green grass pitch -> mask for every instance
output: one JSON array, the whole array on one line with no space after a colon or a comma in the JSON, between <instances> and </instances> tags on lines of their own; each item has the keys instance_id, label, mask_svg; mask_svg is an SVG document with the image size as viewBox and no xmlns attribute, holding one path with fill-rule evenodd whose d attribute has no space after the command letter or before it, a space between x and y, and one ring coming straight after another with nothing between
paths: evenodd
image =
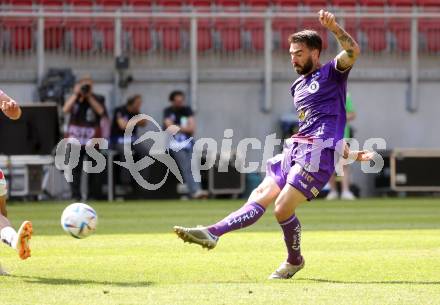
<instances>
[{"instance_id":1,"label":"green grass pitch","mask_svg":"<svg viewBox=\"0 0 440 305\"><path fill-rule=\"evenodd\" d=\"M16 227L25 219L33 220L35 233L32 243L32 257L26 261L20 261L16 253L4 245L0 245L0 262L13 276L0 278L0 305L42 305L61 304L65 305L198 304L240 304L361 305L368 304L375 305L394 304L399 305L440 304L440 199L414 199L391 199L361 200L349 203L316 201L304 205L297 211L303 226L302 249L307 265L293 280L272 282L265 279L285 258L285 250L281 232L271 210L253 227L223 236L215 250L208 251L194 245L185 244L172 233L172 226L176 224L190 226L214 222L241 205L243 201L170 201L99 203L90 202L100 216L97 233L85 240L77 240L65 234L59 224L61 212L68 203L17 203L9 205L9 214Z\"/></svg>"}]
</instances>

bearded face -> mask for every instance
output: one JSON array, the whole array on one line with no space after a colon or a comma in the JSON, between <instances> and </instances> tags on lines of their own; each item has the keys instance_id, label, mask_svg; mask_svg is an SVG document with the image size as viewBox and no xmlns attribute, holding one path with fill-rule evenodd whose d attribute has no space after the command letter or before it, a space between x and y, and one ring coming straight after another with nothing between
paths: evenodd
<instances>
[{"instance_id":1,"label":"bearded face","mask_svg":"<svg viewBox=\"0 0 440 305\"><path fill-rule=\"evenodd\" d=\"M310 50L305 44L301 43L292 43L290 47L291 63L296 72L300 75L305 75L311 72L314 66L313 56L318 56L315 54L318 50Z\"/></svg>"},{"instance_id":2,"label":"bearded face","mask_svg":"<svg viewBox=\"0 0 440 305\"><path fill-rule=\"evenodd\" d=\"M305 63L301 65L302 64L296 63L298 64L293 64L293 66L296 72L300 75L305 75L311 72L313 68L313 63L312 58L313 57L309 56Z\"/></svg>"}]
</instances>

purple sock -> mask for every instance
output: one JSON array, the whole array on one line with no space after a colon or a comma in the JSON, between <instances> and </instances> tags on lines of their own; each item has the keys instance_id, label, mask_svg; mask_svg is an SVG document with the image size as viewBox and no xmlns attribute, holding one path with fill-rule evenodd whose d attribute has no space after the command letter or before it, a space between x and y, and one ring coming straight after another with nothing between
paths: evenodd
<instances>
[{"instance_id":1,"label":"purple sock","mask_svg":"<svg viewBox=\"0 0 440 305\"><path fill-rule=\"evenodd\" d=\"M213 225L208 227L209 232L218 237L228 232L250 226L258 220L265 212L265 208L259 204L255 202L250 202L241 207L240 209L232 213L222 220L217 223Z\"/></svg>"},{"instance_id":2,"label":"purple sock","mask_svg":"<svg viewBox=\"0 0 440 305\"><path fill-rule=\"evenodd\" d=\"M301 230L301 225L298 219L295 214L283 222L279 223L282 229L284 234L284 238L288 253L287 262L294 265L300 265L302 261L301 250L300 252Z\"/></svg>"}]
</instances>

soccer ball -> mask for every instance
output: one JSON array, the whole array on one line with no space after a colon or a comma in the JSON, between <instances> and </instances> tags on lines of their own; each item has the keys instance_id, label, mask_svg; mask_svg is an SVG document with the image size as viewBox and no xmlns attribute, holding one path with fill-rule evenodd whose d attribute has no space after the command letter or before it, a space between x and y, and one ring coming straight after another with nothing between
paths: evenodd
<instances>
[{"instance_id":1,"label":"soccer ball","mask_svg":"<svg viewBox=\"0 0 440 305\"><path fill-rule=\"evenodd\" d=\"M81 239L87 237L93 233L96 229L98 218L97 214L93 208L86 204L82 203L73 203L65 208L62 214L61 219L61 225L64 230L69 234L75 238Z\"/></svg>"}]
</instances>

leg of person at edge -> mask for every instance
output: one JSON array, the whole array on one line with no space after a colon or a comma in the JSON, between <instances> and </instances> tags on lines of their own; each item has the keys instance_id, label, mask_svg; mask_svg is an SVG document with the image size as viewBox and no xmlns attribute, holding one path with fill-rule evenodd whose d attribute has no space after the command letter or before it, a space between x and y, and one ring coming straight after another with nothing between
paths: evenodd
<instances>
[{"instance_id":1,"label":"leg of person at edge","mask_svg":"<svg viewBox=\"0 0 440 305\"><path fill-rule=\"evenodd\" d=\"M341 191L340 198L343 200L354 200L356 199L355 195L351 192L350 187L350 169L348 165L342 165L343 174L340 178L341 186ZM349 144L349 139L353 137L352 130L348 124L355 119L356 115L354 109L352 100L351 96L347 91L346 104L346 112L347 122L344 131L344 137L347 141L347 144ZM334 200L339 198L339 193L337 187L337 178L335 173L330 179L329 183L330 187L330 190L326 197L327 200Z\"/></svg>"},{"instance_id":2,"label":"leg of person at edge","mask_svg":"<svg viewBox=\"0 0 440 305\"><path fill-rule=\"evenodd\" d=\"M2 242L18 252L19 257L24 260L31 256L31 251L29 245L29 241L32 235L32 223L29 221L24 221L17 233L11 224L11 223L7 217L6 203L7 191L7 183L4 174L0 168L0 237ZM0 106L2 111L9 119L18 120L21 116L21 110L16 101L0 90ZM8 273L0 266L0 275L8 275Z\"/></svg>"},{"instance_id":3,"label":"leg of person at edge","mask_svg":"<svg viewBox=\"0 0 440 305\"><path fill-rule=\"evenodd\" d=\"M221 236L229 232L247 227L258 221L271 203L275 203L275 215L282 230L287 251L287 258L268 278L273 279L288 279L304 267L305 261L301 253L301 224L295 212L300 204L316 197L334 172L334 157L336 145L342 139L346 120L345 105L347 77L360 52L358 45L350 35L336 23L333 13L321 10L318 14L320 23L334 34L343 49L334 59L325 64L320 64L319 57L323 42L316 31L305 30L289 36L291 61L292 66L300 76L292 85L291 91L300 121L300 128L298 133L292 137L292 144L280 154L268 160L265 179L252 193L244 206L213 225L203 227L189 228L175 226L174 231L183 241L197 244L212 250L217 244ZM347 145L343 143L343 149L337 149L346 160L368 161L373 159L374 152L364 151L351 151ZM330 140L333 144L323 148L315 143ZM318 152L318 161L309 163Z\"/></svg>"}]
</instances>

